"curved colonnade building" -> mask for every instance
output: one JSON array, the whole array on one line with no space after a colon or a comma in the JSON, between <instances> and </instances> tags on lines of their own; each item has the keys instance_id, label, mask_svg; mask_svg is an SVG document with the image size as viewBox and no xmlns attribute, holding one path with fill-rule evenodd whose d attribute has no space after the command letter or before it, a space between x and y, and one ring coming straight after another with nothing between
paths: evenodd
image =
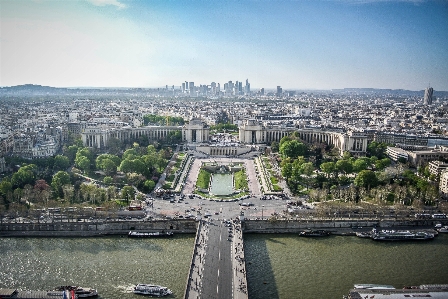
<instances>
[{"instance_id":1,"label":"curved colonnade building","mask_svg":"<svg viewBox=\"0 0 448 299\"><path fill-rule=\"evenodd\" d=\"M367 150L368 140L368 136L360 132L355 132L351 131L347 132L327 130L308 128L299 128L291 126L279 125L263 125L262 123L255 120L247 120L239 128L239 138L241 143L250 144L269 144L273 141L280 141L280 139L292 133L297 132L301 140L308 143L315 143L313 142L324 143L333 146L339 149L341 156L345 150L349 152L354 156L364 156Z\"/></svg>"},{"instance_id":2,"label":"curved colonnade building","mask_svg":"<svg viewBox=\"0 0 448 299\"><path fill-rule=\"evenodd\" d=\"M168 137L171 132L182 131L182 141L190 143L203 143L208 142L209 136L209 129L208 125L198 119L192 119L189 123L183 126L153 126L133 127L129 126L119 127L115 127L99 126L95 124L92 124L82 129L81 138L84 146L100 149L104 149L107 148L110 138L116 138L123 142L126 141L136 139L142 136L147 136L149 140L160 140Z\"/></svg>"},{"instance_id":3,"label":"curved colonnade building","mask_svg":"<svg viewBox=\"0 0 448 299\"><path fill-rule=\"evenodd\" d=\"M191 144L197 144L200 149L210 155L238 155L248 151L240 149L242 145L254 145L269 144L273 141L279 142L282 138L296 131L304 142L311 143L315 142L328 144L339 149L341 156L345 150L356 156L360 156L365 155L367 149L368 137L362 133L356 132L345 132L306 128L299 128L282 124L278 125L266 125L259 121L253 119L245 120L239 128L239 139L240 145L234 145L230 149L229 145L214 145L210 147L210 151L206 150L209 139L209 126L204 122L198 119L192 119L189 123L182 126L147 126L134 128L129 126L118 128L86 127L81 134L84 146L100 149L105 149L111 137L124 141L137 138L141 136L146 136L151 140L159 140L167 137L173 131L182 131L182 141Z\"/></svg>"}]
</instances>

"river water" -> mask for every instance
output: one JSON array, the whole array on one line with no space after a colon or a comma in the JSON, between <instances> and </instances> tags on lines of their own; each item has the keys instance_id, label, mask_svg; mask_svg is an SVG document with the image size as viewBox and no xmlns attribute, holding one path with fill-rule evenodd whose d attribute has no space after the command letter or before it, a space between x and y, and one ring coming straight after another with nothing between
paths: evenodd
<instances>
[{"instance_id":1,"label":"river water","mask_svg":"<svg viewBox=\"0 0 448 299\"><path fill-rule=\"evenodd\" d=\"M416 284L448 283L448 234L440 235L434 240L427 242L402 242L384 243L353 237L332 236L327 238L306 238L289 235L249 235L245 236L246 263L250 298L261 299L265 298L340 299L356 283L370 283L391 284L397 287ZM97 288L102 298L112 299L141 298L131 293L132 286L137 283L154 283L167 286L175 292L170 298L183 298L194 241L193 234L166 239L129 239L125 237L83 238L0 238L0 287L36 290L47 290L59 285L73 284Z\"/></svg>"},{"instance_id":2,"label":"river water","mask_svg":"<svg viewBox=\"0 0 448 299\"><path fill-rule=\"evenodd\" d=\"M314 299L339 299L351 289L355 283L367 283L390 284L398 288L408 285L413 285L439 283L448 283L448 235L438 235L434 240L429 241L379 242L364 238L341 236L333 236L322 238L314 238L294 237L286 235L245 235L245 244L246 266L248 278L248 291L252 298L262 299L287 298Z\"/></svg>"}]
</instances>

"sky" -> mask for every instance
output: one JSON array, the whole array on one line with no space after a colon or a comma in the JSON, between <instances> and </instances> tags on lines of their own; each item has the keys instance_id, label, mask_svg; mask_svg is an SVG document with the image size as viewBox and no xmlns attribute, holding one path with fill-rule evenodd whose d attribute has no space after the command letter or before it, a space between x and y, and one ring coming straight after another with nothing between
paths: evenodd
<instances>
[{"instance_id":1,"label":"sky","mask_svg":"<svg viewBox=\"0 0 448 299\"><path fill-rule=\"evenodd\" d=\"M215 0L70 0L66 1L48 0L0 0L0 86L35 84L58 87L161 87L166 85L178 87L185 81L208 85L212 82L221 83L249 80L252 91L256 88L310 89L375 88L421 90L430 85L435 90L448 90L448 0Z\"/></svg>"}]
</instances>

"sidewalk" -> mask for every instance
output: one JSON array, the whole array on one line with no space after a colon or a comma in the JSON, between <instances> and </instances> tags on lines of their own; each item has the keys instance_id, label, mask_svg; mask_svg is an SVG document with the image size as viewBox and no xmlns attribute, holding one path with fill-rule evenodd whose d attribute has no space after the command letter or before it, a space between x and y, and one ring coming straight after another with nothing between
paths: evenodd
<instances>
[{"instance_id":1,"label":"sidewalk","mask_svg":"<svg viewBox=\"0 0 448 299\"><path fill-rule=\"evenodd\" d=\"M184 298L186 299L201 298L202 290L202 278L204 269L204 265L205 249L208 236L208 223L204 222L205 223L200 222L198 226L195 242L194 250L188 278Z\"/></svg>"},{"instance_id":2,"label":"sidewalk","mask_svg":"<svg viewBox=\"0 0 448 299\"><path fill-rule=\"evenodd\" d=\"M240 221L236 221L232 223L234 232L233 236L232 247L232 260L233 282L233 299L247 299L248 297L247 280L246 275L245 260L242 229Z\"/></svg>"}]
</instances>

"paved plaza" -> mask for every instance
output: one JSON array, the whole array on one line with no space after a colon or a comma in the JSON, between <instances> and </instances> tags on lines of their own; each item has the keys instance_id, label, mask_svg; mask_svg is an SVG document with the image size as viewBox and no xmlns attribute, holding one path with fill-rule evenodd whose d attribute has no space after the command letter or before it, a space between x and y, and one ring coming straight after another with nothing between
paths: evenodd
<instances>
[{"instance_id":1,"label":"paved plaza","mask_svg":"<svg viewBox=\"0 0 448 299\"><path fill-rule=\"evenodd\" d=\"M262 187L257 177L255 163L253 158L235 158L214 157L210 158L196 158L193 162L187 175L184 186L180 194L173 195L171 200L163 200L157 197L154 201L154 206L146 210L151 211L157 216L161 215L171 217L196 217L200 215L202 219L206 214L208 219L231 219L239 216L243 211L245 218L251 219L262 218L266 219L274 214L282 214L286 209L286 200L277 199L267 200L260 200L263 196ZM232 201L225 200L219 201L212 199L207 199L194 195L196 181L202 164L209 162L213 162L226 164L233 163L244 163L248 180L249 197L242 200ZM251 203L251 206L241 206L242 202L246 204ZM286 189L284 193L289 193ZM182 196L184 200L180 200Z\"/></svg>"}]
</instances>

